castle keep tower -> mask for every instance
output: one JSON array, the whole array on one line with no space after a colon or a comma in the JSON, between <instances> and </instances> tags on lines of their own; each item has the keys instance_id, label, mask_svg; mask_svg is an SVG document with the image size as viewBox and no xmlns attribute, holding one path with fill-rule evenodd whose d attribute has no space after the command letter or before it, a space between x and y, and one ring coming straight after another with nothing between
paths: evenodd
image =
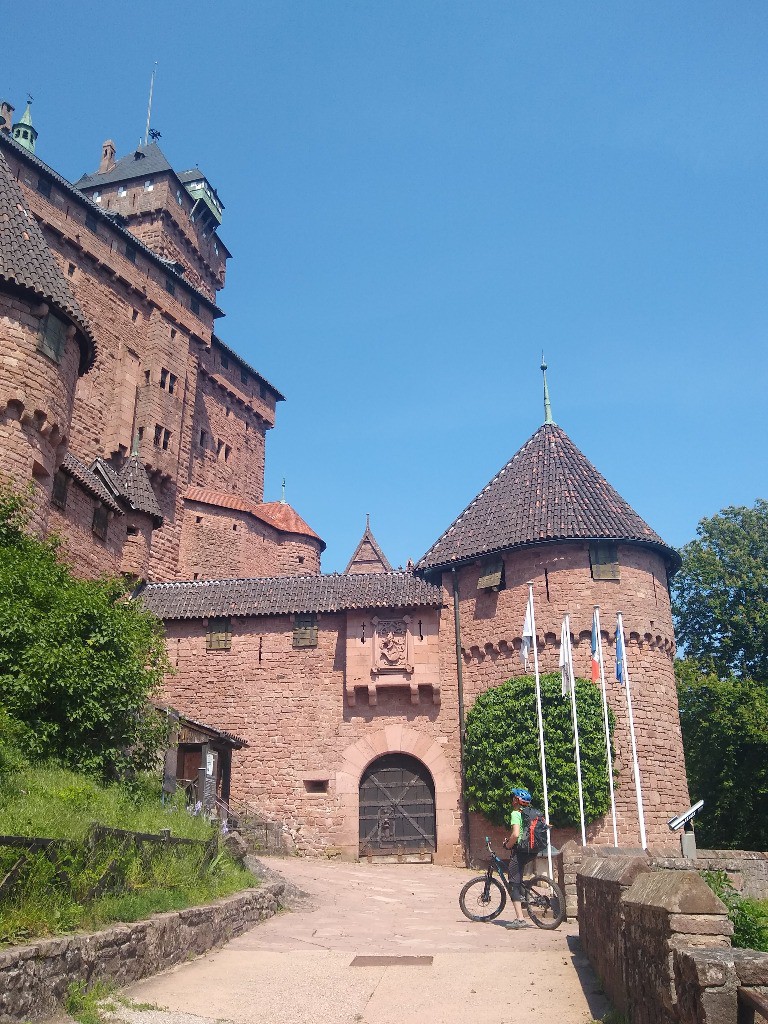
<instances>
[{"instance_id":1,"label":"castle keep tower","mask_svg":"<svg viewBox=\"0 0 768 1024\"><path fill-rule=\"evenodd\" d=\"M458 592L462 668L467 709L479 693L525 671L518 656L530 580L533 583L541 671L557 671L562 617L569 612L574 644L574 668L579 677L590 677L592 606L600 605L608 697L616 718L614 742L618 775L616 793L620 845L640 845L625 697L612 672L616 611L623 612L649 846L671 843L666 822L676 810L689 804L673 666L675 648L667 578L679 567L679 558L606 481L550 416L548 404L546 421L442 535L417 565L417 570L442 583L447 596ZM453 654L453 611L444 609L441 626L444 665ZM610 823L596 822L589 828L589 842L612 842ZM471 834L473 851L477 849L477 837Z\"/></svg>"}]
</instances>

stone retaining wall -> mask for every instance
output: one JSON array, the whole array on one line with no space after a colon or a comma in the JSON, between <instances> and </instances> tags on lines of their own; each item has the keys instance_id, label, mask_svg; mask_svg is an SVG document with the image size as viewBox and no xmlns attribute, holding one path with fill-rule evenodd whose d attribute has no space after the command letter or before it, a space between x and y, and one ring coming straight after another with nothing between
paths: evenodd
<instances>
[{"instance_id":1,"label":"stone retaining wall","mask_svg":"<svg viewBox=\"0 0 768 1024\"><path fill-rule=\"evenodd\" d=\"M652 859L654 867L666 868L676 870L725 871L733 887L744 896L759 899L768 899L768 853L753 851L731 850L699 850L694 860L677 857L672 858L655 855Z\"/></svg>"},{"instance_id":2,"label":"stone retaining wall","mask_svg":"<svg viewBox=\"0 0 768 1024\"><path fill-rule=\"evenodd\" d=\"M74 981L108 981L122 987L221 945L276 913L285 887L279 883L242 892L208 905L154 916L148 920L130 924L117 924L100 932L61 937L0 951L0 1024L13 1024L52 1015L60 1010L69 984Z\"/></svg>"}]
</instances>

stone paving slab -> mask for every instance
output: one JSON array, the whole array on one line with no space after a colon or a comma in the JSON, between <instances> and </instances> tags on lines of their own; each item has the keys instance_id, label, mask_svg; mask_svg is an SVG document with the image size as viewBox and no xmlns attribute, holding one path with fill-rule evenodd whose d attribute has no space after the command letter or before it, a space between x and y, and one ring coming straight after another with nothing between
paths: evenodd
<instances>
[{"instance_id":1,"label":"stone paving slab","mask_svg":"<svg viewBox=\"0 0 768 1024\"><path fill-rule=\"evenodd\" d=\"M508 930L511 917L506 910L498 922L483 925L465 920L458 907L458 892L473 872L429 865L367 865L292 858L268 862L310 898L233 940L225 948L130 987L127 996L167 1008L167 1012L152 1019L153 1011L131 1012L131 1024L183 1024L180 1014L243 1024L451 1024L515 1024L533 1019L579 1024L603 1015L609 1007L583 954L579 951L575 923L568 923L552 933L538 929ZM354 956L404 956L432 956L432 965L351 966Z\"/></svg>"}]
</instances>

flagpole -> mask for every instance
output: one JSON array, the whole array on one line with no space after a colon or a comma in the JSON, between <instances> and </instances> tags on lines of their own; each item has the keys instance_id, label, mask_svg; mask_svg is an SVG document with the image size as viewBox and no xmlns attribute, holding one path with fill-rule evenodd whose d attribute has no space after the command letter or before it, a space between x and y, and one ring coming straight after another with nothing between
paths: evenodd
<instances>
[{"instance_id":1,"label":"flagpole","mask_svg":"<svg viewBox=\"0 0 768 1024\"><path fill-rule=\"evenodd\" d=\"M599 606L595 604L594 609L595 626L597 634L597 646L601 684L603 716L606 747L606 754L613 829L614 847L618 848L617 825L613 777L613 762L611 749L609 719L602 642L599 612Z\"/></svg>"},{"instance_id":2,"label":"flagpole","mask_svg":"<svg viewBox=\"0 0 768 1024\"><path fill-rule=\"evenodd\" d=\"M528 582L529 594L529 604L534 655L535 684L539 738L544 800L544 813L547 826L547 850L549 877L553 879L552 855L551 846L551 837L549 825L549 808L544 739L540 679L533 595L534 582Z\"/></svg>"},{"instance_id":3,"label":"flagpole","mask_svg":"<svg viewBox=\"0 0 768 1024\"><path fill-rule=\"evenodd\" d=\"M617 611L617 644L621 643L623 681L625 686L629 721L636 795L641 843L643 850L647 849L642 794L632 706L630 680L628 670L624 637L622 613Z\"/></svg>"},{"instance_id":4,"label":"flagpole","mask_svg":"<svg viewBox=\"0 0 768 1024\"><path fill-rule=\"evenodd\" d=\"M566 655L569 677L569 686L571 702L571 708L574 737L576 768L582 842L582 846L586 847L586 837L582 778L577 713L574 670L573 668L569 614L566 614L564 619L565 641L567 645L566 650Z\"/></svg>"}]
</instances>

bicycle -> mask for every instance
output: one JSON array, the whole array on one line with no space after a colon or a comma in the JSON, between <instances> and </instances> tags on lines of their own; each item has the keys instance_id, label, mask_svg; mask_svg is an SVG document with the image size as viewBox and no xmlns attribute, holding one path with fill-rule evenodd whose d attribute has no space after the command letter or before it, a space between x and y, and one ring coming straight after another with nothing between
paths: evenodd
<instances>
[{"instance_id":1,"label":"bicycle","mask_svg":"<svg viewBox=\"0 0 768 1024\"><path fill-rule=\"evenodd\" d=\"M486 873L471 880L464 885L459 896L459 905L464 915L472 921L492 921L500 915L506 905L507 895L512 898L509 882L504 870L504 862L492 849L489 839L486 835L486 844L491 857ZM521 900L529 917L537 927L549 930L557 928L565 918L565 900L561 888L552 880L542 874L521 881ZM501 881L493 876L496 871Z\"/></svg>"}]
</instances>

